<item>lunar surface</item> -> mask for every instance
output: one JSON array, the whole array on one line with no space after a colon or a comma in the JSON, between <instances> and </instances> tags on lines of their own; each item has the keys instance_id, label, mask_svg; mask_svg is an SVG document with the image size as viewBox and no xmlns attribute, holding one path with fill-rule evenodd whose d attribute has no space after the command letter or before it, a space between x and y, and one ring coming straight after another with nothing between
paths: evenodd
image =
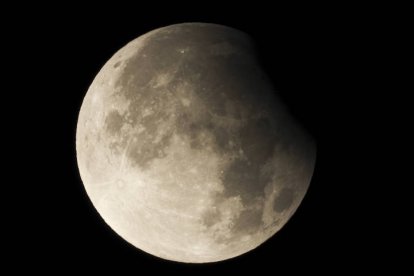
<instances>
[{"instance_id":1,"label":"lunar surface","mask_svg":"<svg viewBox=\"0 0 414 276\"><path fill-rule=\"evenodd\" d=\"M291 116L273 89L272 85L259 63L253 42L246 33L224 26L200 23L185 23L157 29L134 40L121 49L105 64L92 83L83 101L79 116L76 137L77 159L81 177L88 195L100 215L113 230L132 245L148 253L165 259L190 263L214 262L231 258L252 250L276 233L288 220L299 206L309 186L316 158L316 148L312 139Z\"/></svg>"}]
</instances>

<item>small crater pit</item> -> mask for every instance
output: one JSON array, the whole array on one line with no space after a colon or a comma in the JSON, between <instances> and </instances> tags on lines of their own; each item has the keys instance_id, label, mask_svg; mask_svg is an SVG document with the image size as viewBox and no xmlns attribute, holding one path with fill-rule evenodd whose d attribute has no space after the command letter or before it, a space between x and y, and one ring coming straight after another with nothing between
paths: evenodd
<instances>
[{"instance_id":1,"label":"small crater pit","mask_svg":"<svg viewBox=\"0 0 414 276\"><path fill-rule=\"evenodd\" d=\"M120 61L116 62L113 66L113 68L118 68L121 64L123 62Z\"/></svg>"}]
</instances>

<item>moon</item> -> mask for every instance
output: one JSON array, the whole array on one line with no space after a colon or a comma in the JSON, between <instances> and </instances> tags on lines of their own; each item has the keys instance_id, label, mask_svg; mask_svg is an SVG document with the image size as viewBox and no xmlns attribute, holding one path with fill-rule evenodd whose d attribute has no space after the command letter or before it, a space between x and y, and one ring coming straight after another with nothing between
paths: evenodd
<instances>
[{"instance_id":1,"label":"moon","mask_svg":"<svg viewBox=\"0 0 414 276\"><path fill-rule=\"evenodd\" d=\"M84 98L79 114L76 135L77 160L81 178L91 202L107 224L126 241L138 248L157 257L180 262L193 263L215 262L235 257L254 249L279 231L294 213L304 197L310 183L316 158L316 147L313 139L290 114L288 109L276 94L271 82L260 65L254 43L246 33L225 26L203 23L184 23L156 29L132 41L121 49L105 64L92 83Z\"/></svg>"}]
</instances>

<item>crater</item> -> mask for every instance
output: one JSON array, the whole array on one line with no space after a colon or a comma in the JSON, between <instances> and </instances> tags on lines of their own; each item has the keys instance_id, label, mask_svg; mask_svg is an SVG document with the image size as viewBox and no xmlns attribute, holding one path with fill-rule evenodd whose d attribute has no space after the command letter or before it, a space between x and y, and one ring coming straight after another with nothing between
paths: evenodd
<instances>
[{"instance_id":1,"label":"crater","mask_svg":"<svg viewBox=\"0 0 414 276\"><path fill-rule=\"evenodd\" d=\"M120 113L116 110L112 110L107 116L105 120L105 127L106 131L113 135L117 134L119 132L123 125L125 120L124 121L124 117L120 115Z\"/></svg>"},{"instance_id":2,"label":"crater","mask_svg":"<svg viewBox=\"0 0 414 276\"><path fill-rule=\"evenodd\" d=\"M203 214L202 221L202 222L205 226L210 227L214 225L219 222L220 222L221 218L221 213L216 209L218 208L211 208L213 209L209 210Z\"/></svg>"},{"instance_id":3,"label":"crater","mask_svg":"<svg viewBox=\"0 0 414 276\"><path fill-rule=\"evenodd\" d=\"M253 209L248 209L243 211L235 222L233 226L233 233L246 235L247 234L254 234L261 227L262 221L262 210Z\"/></svg>"},{"instance_id":4,"label":"crater","mask_svg":"<svg viewBox=\"0 0 414 276\"><path fill-rule=\"evenodd\" d=\"M277 197L274 200L273 209L277 212L282 212L290 207L293 201L294 195L292 189L287 188L283 188L279 193Z\"/></svg>"},{"instance_id":5,"label":"crater","mask_svg":"<svg viewBox=\"0 0 414 276\"><path fill-rule=\"evenodd\" d=\"M116 62L113 66L114 68L118 68L122 62L123 61L120 61Z\"/></svg>"}]
</instances>

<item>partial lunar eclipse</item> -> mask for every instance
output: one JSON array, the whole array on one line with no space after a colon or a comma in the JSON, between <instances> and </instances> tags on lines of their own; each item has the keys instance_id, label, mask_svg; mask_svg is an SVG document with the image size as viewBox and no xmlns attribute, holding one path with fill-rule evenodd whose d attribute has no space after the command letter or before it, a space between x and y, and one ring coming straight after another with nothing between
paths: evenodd
<instances>
[{"instance_id":1,"label":"partial lunar eclipse","mask_svg":"<svg viewBox=\"0 0 414 276\"><path fill-rule=\"evenodd\" d=\"M83 101L78 120L76 138L77 159L81 177L88 195L96 209L108 225L125 240L141 250L164 259L192 263L214 262L234 257L253 249L274 235L288 220L298 207L308 188L315 164L316 150L313 140L290 114L277 95L258 60L252 40L243 32L224 26L200 23L185 23L157 29L134 40L121 49L105 64L92 83Z\"/></svg>"}]
</instances>

